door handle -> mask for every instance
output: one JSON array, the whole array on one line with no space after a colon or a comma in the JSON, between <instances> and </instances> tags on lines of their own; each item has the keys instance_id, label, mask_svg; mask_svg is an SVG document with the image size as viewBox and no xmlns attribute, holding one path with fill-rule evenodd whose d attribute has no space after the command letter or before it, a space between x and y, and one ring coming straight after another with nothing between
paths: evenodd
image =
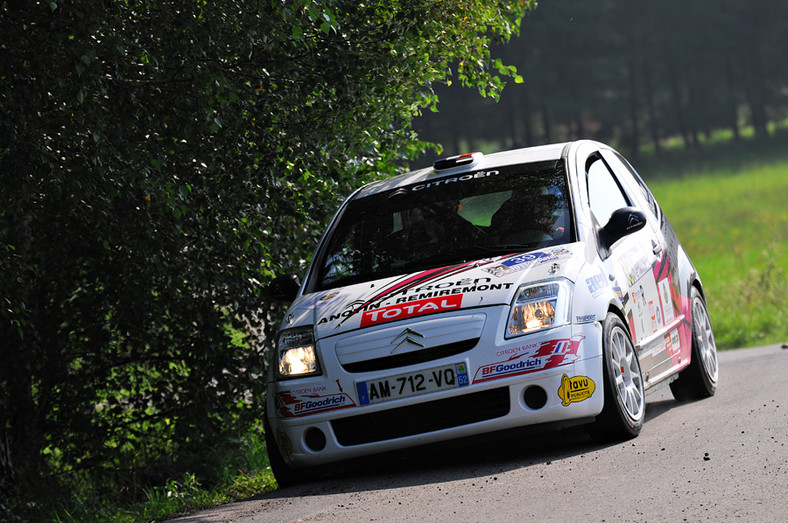
<instances>
[{"instance_id":1,"label":"door handle","mask_svg":"<svg viewBox=\"0 0 788 523\"><path fill-rule=\"evenodd\" d=\"M651 241L652 245L652 250L653 254L658 255L662 252L662 245L656 242L652 239Z\"/></svg>"}]
</instances>

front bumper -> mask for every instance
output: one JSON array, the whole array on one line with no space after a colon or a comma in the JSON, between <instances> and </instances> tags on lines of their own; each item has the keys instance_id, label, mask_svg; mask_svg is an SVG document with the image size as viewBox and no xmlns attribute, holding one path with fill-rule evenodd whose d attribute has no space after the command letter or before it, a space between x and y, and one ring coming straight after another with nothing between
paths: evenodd
<instances>
[{"instance_id":1,"label":"front bumper","mask_svg":"<svg viewBox=\"0 0 788 523\"><path fill-rule=\"evenodd\" d=\"M603 408L602 345L602 329L599 323L572 324L508 340L503 339L501 321L506 316L493 308L486 310L487 321L475 347L460 354L395 369L349 373L326 343L319 347L323 376L269 383L266 410L284 459L293 467L305 467L441 441L522 426L592 417L598 415ZM358 383L393 375L433 368L442 365L464 365L467 370L468 385L369 405L360 397ZM419 327L417 319L409 325Z\"/></svg>"}]
</instances>

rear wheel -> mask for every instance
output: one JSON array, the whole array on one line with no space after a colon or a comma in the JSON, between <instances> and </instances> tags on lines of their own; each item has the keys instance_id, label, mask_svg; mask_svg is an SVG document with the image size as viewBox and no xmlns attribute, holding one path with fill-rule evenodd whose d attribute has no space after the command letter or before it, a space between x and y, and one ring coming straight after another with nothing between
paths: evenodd
<instances>
[{"instance_id":1,"label":"rear wheel","mask_svg":"<svg viewBox=\"0 0 788 523\"><path fill-rule=\"evenodd\" d=\"M640 433L645 417L645 402L644 385L637 355L627 330L620 318L613 313L609 313L604 323L603 350L604 404L603 410L587 431L597 441L609 441L635 438Z\"/></svg>"},{"instance_id":2,"label":"rear wheel","mask_svg":"<svg viewBox=\"0 0 788 523\"><path fill-rule=\"evenodd\" d=\"M292 486L305 481L305 476L287 464L283 458L277 438L272 429L271 425L266 415L264 418L264 433L267 450L269 458L269 463L274 476L280 488Z\"/></svg>"},{"instance_id":3,"label":"rear wheel","mask_svg":"<svg viewBox=\"0 0 788 523\"><path fill-rule=\"evenodd\" d=\"M705 302L697 289L693 286L691 295L692 311L692 348L690 365L680 373L679 377L669 385L675 398L680 401L700 399L712 396L716 391L718 376L718 364L715 340L707 308Z\"/></svg>"}]
</instances>

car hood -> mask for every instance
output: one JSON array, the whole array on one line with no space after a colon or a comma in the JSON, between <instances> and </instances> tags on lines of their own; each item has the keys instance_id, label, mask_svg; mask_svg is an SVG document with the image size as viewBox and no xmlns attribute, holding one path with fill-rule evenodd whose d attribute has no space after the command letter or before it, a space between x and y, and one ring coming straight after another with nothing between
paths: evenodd
<instances>
[{"instance_id":1,"label":"car hood","mask_svg":"<svg viewBox=\"0 0 788 523\"><path fill-rule=\"evenodd\" d=\"M293 302L281 328L286 328L313 324L317 339L391 322L437 313L485 306L510 304L518 287L523 284L547 279L564 277L574 282L585 261L583 244L577 243L533 251L477 260L313 293L301 296Z\"/></svg>"}]
</instances>

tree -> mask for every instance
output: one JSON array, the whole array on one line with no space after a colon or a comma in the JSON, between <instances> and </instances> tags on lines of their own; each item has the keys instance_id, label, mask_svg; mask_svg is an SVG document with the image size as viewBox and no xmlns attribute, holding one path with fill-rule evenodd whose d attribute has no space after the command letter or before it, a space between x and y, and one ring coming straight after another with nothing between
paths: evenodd
<instances>
[{"instance_id":1,"label":"tree","mask_svg":"<svg viewBox=\"0 0 788 523\"><path fill-rule=\"evenodd\" d=\"M497 96L503 86L501 76L516 76L515 70L490 59L490 42L509 40L532 1L428 0L171 1L51 0L32 4L13 0L0 4L0 260L0 358L0 487L6 491L57 472L63 478L83 477L115 491L120 484L132 489L190 469L210 479L213 456L262 414L261 372L279 312L264 294L263 287L276 273L301 270L328 216L342 197L360 183L401 170L407 160L426 147L408 127L412 117L437 102L432 86L453 77L486 95ZM261 320L265 334L257 340L249 324Z\"/></svg>"},{"instance_id":2,"label":"tree","mask_svg":"<svg viewBox=\"0 0 788 523\"><path fill-rule=\"evenodd\" d=\"M779 20L788 10L788 4L761 0L745 3L728 0L710 0L650 2L643 0L566 0L562 2L544 2L526 18L527 32L507 45L504 52L507 62L515 65L526 82L507 88L499 105L486 104L454 86L441 91L440 114L427 114L416 122L424 138L454 144L478 143L489 150L573 139L580 137L611 142L634 156L643 145L659 152L669 138L678 136L688 149L712 141L714 132L727 129L737 137L744 125L751 126L757 138L767 139L774 134L769 123L782 123L788 114L784 93L788 80L779 52L786 47L786 33L769 20ZM454 114L453 107L463 107L461 118ZM451 149L452 154L466 151Z\"/></svg>"}]
</instances>

